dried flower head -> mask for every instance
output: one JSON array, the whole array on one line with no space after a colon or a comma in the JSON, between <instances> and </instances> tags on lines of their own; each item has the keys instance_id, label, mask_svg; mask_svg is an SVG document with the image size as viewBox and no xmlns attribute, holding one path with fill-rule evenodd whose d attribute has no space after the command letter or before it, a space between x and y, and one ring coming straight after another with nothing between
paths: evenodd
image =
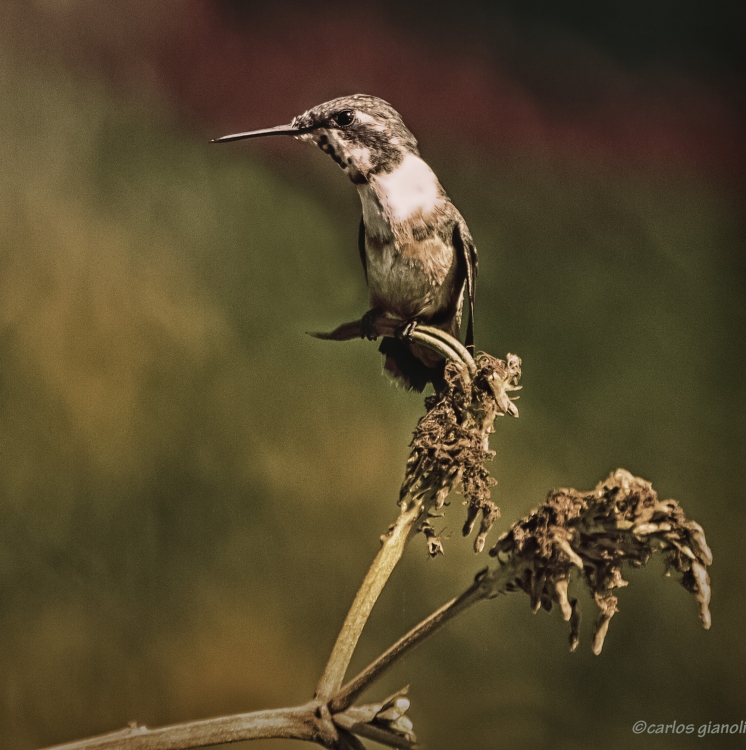
<instances>
[{"instance_id":1,"label":"dried flower head","mask_svg":"<svg viewBox=\"0 0 746 750\"><path fill-rule=\"evenodd\" d=\"M628 585L622 576L622 566L643 567L657 550L663 553L667 571L677 571L683 586L697 597L702 625L709 629L711 622L709 609L710 589L707 567L713 562L701 525L687 519L676 500L660 501L651 484L619 468L591 492L583 493L573 489L558 489L550 492L544 504L505 532L489 552L501 562L496 572L482 574L486 583L500 580L500 588L493 593L521 590L529 594L534 611L543 608L549 611L556 602L565 619L571 623L570 648L575 649L578 643L579 612L576 600L567 598L572 568L578 568L599 609L593 644L593 653L600 654L610 620L616 612L617 599L613 590ZM514 568L517 574L507 580L498 574Z\"/></svg>"},{"instance_id":2,"label":"dried flower head","mask_svg":"<svg viewBox=\"0 0 746 750\"><path fill-rule=\"evenodd\" d=\"M518 411L508 393L517 390L521 372L519 358L509 354L504 362L481 352L477 357L475 372L471 374L461 361L449 361L445 371L446 384L442 391L426 399L426 413L420 420L415 431L399 500L405 503L408 496L414 501L422 503L430 516L438 515L451 491L460 483L467 507L467 518L463 528L464 537L470 534L481 515L479 529L474 545L477 552L483 549L485 537L499 515L499 509L490 499L490 487L496 484L484 463L495 455L489 448L489 438L495 418L507 414L518 417ZM426 535L431 556L442 553L443 547L430 522L426 520L420 528Z\"/></svg>"}]
</instances>

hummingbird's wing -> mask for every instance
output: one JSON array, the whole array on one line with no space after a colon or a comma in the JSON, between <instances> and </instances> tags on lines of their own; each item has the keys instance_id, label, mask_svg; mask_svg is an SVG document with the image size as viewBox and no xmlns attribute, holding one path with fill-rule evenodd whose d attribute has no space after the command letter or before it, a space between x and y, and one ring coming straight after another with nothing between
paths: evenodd
<instances>
[{"instance_id":1,"label":"hummingbird's wing","mask_svg":"<svg viewBox=\"0 0 746 750\"><path fill-rule=\"evenodd\" d=\"M453 235L453 247L464 269L464 279L469 305L466 338L466 346L473 355L474 349L474 308L476 277L478 272L478 261L477 252L467 226L463 221L457 221L454 226Z\"/></svg>"},{"instance_id":2,"label":"hummingbird's wing","mask_svg":"<svg viewBox=\"0 0 746 750\"><path fill-rule=\"evenodd\" d=\"M358 248L367 286L368 281L367 266L367 261L365 243L366 237L364 219L361 217L358 236Z\"/></svg>"}]
</instances>

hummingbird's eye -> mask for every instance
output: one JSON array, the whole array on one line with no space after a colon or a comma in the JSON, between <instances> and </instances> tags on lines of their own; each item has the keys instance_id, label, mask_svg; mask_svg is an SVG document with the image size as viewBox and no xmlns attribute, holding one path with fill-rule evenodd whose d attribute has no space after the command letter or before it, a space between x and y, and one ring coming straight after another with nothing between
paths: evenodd
<instances>
[{"instance_id":1,"label":"hummingbird's eye","mask_svg":"<svg viewBox=\"0 0 746 750\"><path fill-rule=\"evenodd\" d=\"M355 118L354 111L352 110L344 110L334 115L333 120L338 126L342 127L346 127L352 124Z\"/></svg>"}]
</instances>

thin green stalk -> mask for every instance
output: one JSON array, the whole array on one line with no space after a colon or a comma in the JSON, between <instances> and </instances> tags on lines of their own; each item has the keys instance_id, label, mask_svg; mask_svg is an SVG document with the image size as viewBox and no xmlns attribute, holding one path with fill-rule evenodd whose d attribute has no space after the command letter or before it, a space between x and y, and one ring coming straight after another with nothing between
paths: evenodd
<instances>
[{"instance_id":1,"label":"thin green stalk","mask_svg":"<svg viewBox=\"0 0 746 750\"><path fill-rule=\"evenodd\" d=\"M316 699L325 702L338 691L343 682L345 673L363 629L381 592L402 555L408 539L423 508L421 501L410 505L403 509L392 528L387 535L362 584L348 613L316 690Z\"/></svg>"}]
</instances>

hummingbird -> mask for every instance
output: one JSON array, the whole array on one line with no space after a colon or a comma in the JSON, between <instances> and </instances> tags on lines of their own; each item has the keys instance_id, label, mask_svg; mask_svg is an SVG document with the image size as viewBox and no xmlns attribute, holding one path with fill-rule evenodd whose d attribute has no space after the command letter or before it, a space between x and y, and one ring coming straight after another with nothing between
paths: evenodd
<instances>
[{"instance_id":1,"label":"hummingbird","mask_svg":"<svg viewBox=\"0 0 746 750\"><path fill-rule=\"evenodd\" d=\"M478 267L477 251L466 223L419 152L417 141L393 106L376 96L357 94L326 101L293 118L289 124L223 136L212 142L222 143L251 138L284 135L315 144L344 171L357 189L363 210L358 233L358 247L370 300L370 309L361 317L361 337L376 340L375 322L381 315L405 322L396 337L384 337L378 349L385 356L384 369L407 388L420 392L431 382L437 392L444 386L445 360L430 349L411 340L412 331L419 323L437 327L459 339L465 298L469 303L465 346L474 352L473 320L476 276Z\"/></svg>"}]
</instances>

